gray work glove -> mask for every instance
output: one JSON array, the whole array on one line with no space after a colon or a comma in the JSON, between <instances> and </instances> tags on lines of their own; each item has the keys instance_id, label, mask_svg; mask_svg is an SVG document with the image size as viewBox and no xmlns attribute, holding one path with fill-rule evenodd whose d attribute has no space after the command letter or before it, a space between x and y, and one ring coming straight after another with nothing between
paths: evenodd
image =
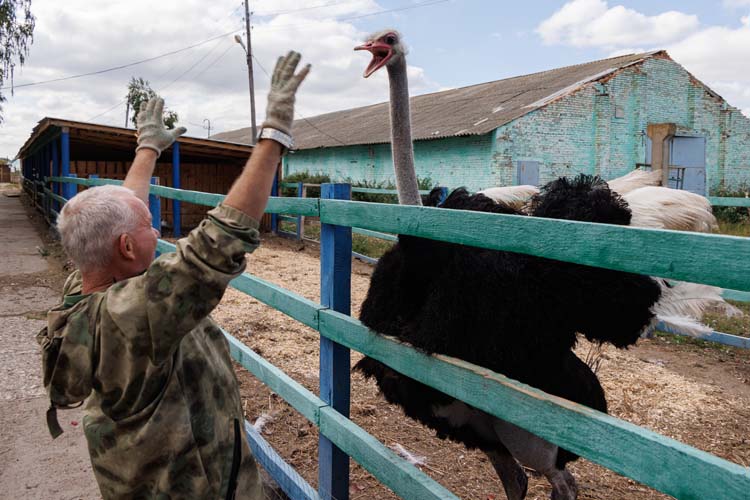
<instances>
[{"instance_id":1,"label":"gray work glove","mask_svg":"<svg viewBox=\"0 0 750 500\"><path fill-rule=\"evenodd\" d=\"M167 130L163 121L163 116L164 100L161 98L153 98L146 102L141 102L140 109L136 119L137 125L137 145L136 152L142 148L146 148L154 150L158 157L164 149L168 148L177 138L186 132L186 127L181 127L171 130Z\"/></svg>"},{"instance_id":2,"label":"gray work glove","mask_svg":"<svg viewBox=\"0 0 750 500\"><path fill-rule=\"evenodd\" d=\"M286 56L279 57L273 73L266 112L266 120L262 123L262 128L273 128L291 136L291 129L294 116L294 108L295 96L297 89L308 73L311 66L307 64L296 76L294 73L302 55L291 50Z\"/></svg>"}]
</instances>

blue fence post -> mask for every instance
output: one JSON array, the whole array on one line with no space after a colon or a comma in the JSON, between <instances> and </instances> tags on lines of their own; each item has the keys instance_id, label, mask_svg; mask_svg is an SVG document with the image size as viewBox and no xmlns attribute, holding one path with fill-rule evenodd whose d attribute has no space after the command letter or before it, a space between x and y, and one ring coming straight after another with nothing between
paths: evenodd
<instances>
[{"instance_id":1,"label":"blue fence post","mask_svg":"<svg viewBox=\"0 0 750 500\"><path fill-rule=\"evenodd\" d=\"M172 157L172 187L175 189L181 189L180 155L180 147L179 142L175 141L173 144ZM172 217L173 235L176 238L181 236L181 201L174 199L172 201L173 213Z\"/></svg>"},{"instance_id":2,"label":"blue fence post","mask_svg":"<svg viewBox=\"0 0 750 500\"><path fill-rule=\"evenodd\" d=\"M69 129L66 127L62 129L61 138L61 176L68 176L70 172L70 154L69 133Z\"/></svg>"},{"instance_id":3,"label":"blue fence post","mask_svg":"<svg viewBox=\"0 0 750 500\"><path fill-rule=\"evenodd\" d=\"M271 196L279 196L278 175L278 168L276 174L275 174L271 190ZM271 230L273 234L278 234L278 214L271 214Z\"/></svg>"},{"instance_id":4,"label":"blue fence post","mask_svg":"<svg viewBox=\"0 0 750 500\"><path fill-rule=\"evenodd\" d=\"M325 307L349 315L351 304L351 268L352 232L350 227L321 224L321 304ZM321 399L347 418L349 417L350 393L350 349L321 336L320 343L320 395ZM349 496L349 457L324 436L319 437L319 495L326 499L347 500ZM351 200L351 184L322 184L321 189L321 198Z\"/></svg>"},{"instance_id":5,"label":"blue fence post","mask_svg":"<svg viewBox=\"0 0 750 500\"><path fill-rule=\"evenodd\" d=\"M67 200L69 200L77 194L77 185L72 183L66 183L62 185L63 191L63 197ZM75 174L69 174L69 173L65 176L75 178L78 176Z\"/></svg>"},{"instance_id":6,"label":"blue fence post","mask_svg":"<svg viewBox=\"0 0 750 500\"><path fill-rule=\"evenodd\" d=\"M52 159L52 164L53 176L57 177L60 176L60 162L58 146L58 140L53 140L51 145ZM54 182L50 187L51 191L57 195L61 195L61 184L58 182ZM56 199L54 202L55 211L60 212L61 208L60 204Z\"/></svg>"},{"instance_id":7,"label":"blue fence post","mask_svg":"<svg viewBox=\"0 0 750 500\"><path fill-rule=\"evenodd\" d=\"M298 241L301 240L303 219L302 215L297 215L297 226L296 237ZM302 199L303 195L303 182L297 182L297 197Z\"/></svg>"}]
</instances>

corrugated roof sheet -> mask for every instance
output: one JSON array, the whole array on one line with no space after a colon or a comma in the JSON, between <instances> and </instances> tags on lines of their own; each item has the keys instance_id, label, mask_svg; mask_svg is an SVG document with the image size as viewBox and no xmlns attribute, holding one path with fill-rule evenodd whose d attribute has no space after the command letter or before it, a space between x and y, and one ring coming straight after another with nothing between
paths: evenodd
<instances>
[{"instance_id":1,"label":"corrugated roof sheet","mask_svg":"<svg viewBox=\"0 0 750 500\"><path fill-rule=\"evenodd\" d=\"M588 83L599 80L624 67L639 63L648 58L656 56L669 58L664 50L646 53L626 55L567 67L434 93L411 97L412 131L414 140L439 138L452 136L485 134L519 117L575 91ZM298 149L351 145L386 143L390 142L389 102L374 105L329 113L293 122L293 134ZM234 142L250 143L250 127L236 130L217 134L210 138Z\"/></svg>"}]
</instances>

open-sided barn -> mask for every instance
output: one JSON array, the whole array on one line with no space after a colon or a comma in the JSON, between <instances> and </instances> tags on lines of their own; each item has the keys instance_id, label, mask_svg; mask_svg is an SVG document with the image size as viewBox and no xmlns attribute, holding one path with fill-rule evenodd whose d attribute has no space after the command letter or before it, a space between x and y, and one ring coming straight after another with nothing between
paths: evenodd
<instances>
[{"instance_id":1,"label":"open-sided barn","mask_svg":"<svg viewBox=\"0 0 750 500\"><path fill-rule=\"evenodd\" d=\"M706 195L722 186L733 189L750 183L750 120L669 57L665 50L600 60L411 98L416 173L450 187L465 186L474 189L513 184L543 184L559 176L582 172L601 175L606 179L617 177L639 166L652 164L650 129L667 136L663 157L672 167L670 171L671 185ZM295 122L293 131L299 150L284 159L284 174L302 171L327 174L334 180L352 179L379 182L392 180L388 102L326 114ZM215 135L217 139L248 143L249 128Z\"/></svg>"},{"instance_id":2,"label":"open-sided barn","mask_svg":"<svg viewBox=\"0 0 750 500\"><path fill-rule=\"evenodd\" d=\"M124 179L133 158L136 145L135 131L131 129L46 117L37 124L17 155L21 159L23 178L28 181L41 181L45 177L72 174L82 177L97 175L102 178ZM182 136L173 146L162 152L154 173L160 185L204 192L225 193L239 174L252 151L252 146L223 141ZM166 227L174 228L174 206L179 207L177 227L192 227L202 220L207 209L203 206L165 199L162 204L162 219Z\"/></svg>"}]
</instances>

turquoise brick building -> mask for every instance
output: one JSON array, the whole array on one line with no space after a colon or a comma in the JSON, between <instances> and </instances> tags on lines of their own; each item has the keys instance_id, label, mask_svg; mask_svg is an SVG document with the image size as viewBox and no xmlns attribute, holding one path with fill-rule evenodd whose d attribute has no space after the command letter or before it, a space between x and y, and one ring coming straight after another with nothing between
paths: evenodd
<instances>
[{"instance_id":1,"label":"turquoise brick building","mask_svg":"<svg viewBox=\"0 0 750 500\"><path fill-rule=\"evenodd\" d=\"M560 176L585 172L612 179L651 162L651 146L647 131L648 124L673 123L677 133L668 145L671 183L675 186L708 195L721 186L731 188L750 186L750 120L670 58L665 51L623 56L411 98L415 161L418 177L428 177L444 186L476 189L513 184L543 184ZM334 180L393 181L387 103L336 112L294 122L294 133L299 149L284 159L284 175L302 171L327 174ZM218 139L242 142L249 138L249 128L213 136Z\"/></svg>"}]
</instances>

